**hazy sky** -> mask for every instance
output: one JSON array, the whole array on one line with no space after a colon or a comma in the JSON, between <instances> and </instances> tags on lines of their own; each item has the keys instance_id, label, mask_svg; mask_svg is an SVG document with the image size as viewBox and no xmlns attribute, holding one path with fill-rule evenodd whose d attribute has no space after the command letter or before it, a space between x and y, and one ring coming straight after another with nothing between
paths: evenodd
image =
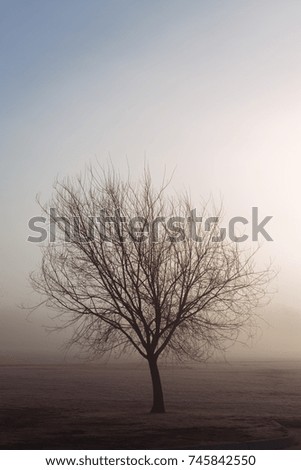
<instances>
[{"instance_id":1,"label":"hazy sky","mask_svg":"<svg viewBox=\"0 0 301 470\"><path fill-rule=\"evenodd\" d=\"M301 260L299 249L301 222L300 200L301 140L301 4L299 0L276 1L154 0L150 1L80 0L2 0L0 20L1 82L0 128L1 134L0 189L1 193L0 356L24 357L33 353L55 354L62 339L45 336L42 326L46 321L44 313L35 313L28 322L18 304L36 301L27 279L28 272L39 265L39 248L27 242L29 218L40 213L34 199L37 192L47 201L54 177L77 173L89 159L107 162L108 154L121 172L127 169L127 160L134 177L147 160L156 181L161 180L165 167L169 173L175 168L173 186L180 189L188 187L195 198L222 195L226 214L250 217L252 205L259 207L260 216L273 215L268 229L274 241L263 245L262 260L272 256L275 264L281 269L277 282L279 292L270 307L268 319L272 326L262 337L257 349L271 355L294 355L301 358L301 290L300 286Z\"/></svg>"}]
</instances>

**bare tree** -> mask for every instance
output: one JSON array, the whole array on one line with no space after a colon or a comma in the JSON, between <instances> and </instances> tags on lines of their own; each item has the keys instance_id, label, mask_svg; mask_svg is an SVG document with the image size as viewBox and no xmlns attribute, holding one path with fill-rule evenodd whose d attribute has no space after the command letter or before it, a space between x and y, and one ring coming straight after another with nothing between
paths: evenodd
<instances>
[{"instance_id":1,"label":"bare tree","mask_svg":"<svg viewBox=\"0 0 301 470\"><path fill-rule=\"evenodd\" d=\"M165 412L158 360L162 354L172 354L179 358L207 359L216 348L222 348L237 338L238 333L254 319L254 309L265 298L269 269L255 270L254 253L243 252L240 245L221 236L219 218L209 218L205 224L196 224L187 195L169 196L166 183L155 191L148 170L137 184L128 179L122 180L113 168L107 171L90 168L77 178L55 182L52 200L43 208L50 216L52 225L56 230L55 241L52 229L52 241L42 248L42 263L40 271L31 275L34 288L46 297L45 303L56 310L62 318L64 327L74 325L72 342L80 344L92 354L100 355L112 350L123 351L131 348L148 361L153 386L153 401L152 412ZM204 206L201 214L204 219L208 209Z\"/></svg>"}]
</instances>

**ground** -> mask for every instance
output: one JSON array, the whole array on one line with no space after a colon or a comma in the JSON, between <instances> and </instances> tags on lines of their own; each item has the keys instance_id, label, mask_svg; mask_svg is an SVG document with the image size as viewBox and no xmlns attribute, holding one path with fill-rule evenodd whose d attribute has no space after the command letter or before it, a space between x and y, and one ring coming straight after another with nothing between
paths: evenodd
<instances>
[{"instance_id":1,"label":"ground","mask_svg":"<svg viewBox=\"0 0 301 470\"><path fill-rule=\"evenodd\" d=\"M108 364L20 365L0 365L0 449L113 449L218 448L301 448L301 362L236 362L232 363L214 363L198 365L160 365L167 409L166 415L150 415L151 399L151 388L148 370L143 363L119 364Z\"/></svg>"}]
</instances>

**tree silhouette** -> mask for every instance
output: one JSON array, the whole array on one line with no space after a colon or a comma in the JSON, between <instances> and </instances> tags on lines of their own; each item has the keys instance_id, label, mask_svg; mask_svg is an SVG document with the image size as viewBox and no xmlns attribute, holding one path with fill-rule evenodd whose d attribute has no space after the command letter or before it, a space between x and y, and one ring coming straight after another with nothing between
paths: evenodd
<instances>
[{"instance_id":1,"label":"tree silhouette","mask_svg":"<svg viewBox=\"0 0 301 470\"><path fill-rule=\"evenodd\" d=\"M72 343L78 343L94 355L101 355L113 350L121 352L131 348L148 361L153 386L153 401L152 412L165 412L158 360L164 354L173 354L178 358L207 359L216 348L222 348L237 338L238 333L254 319L254 310L265 297L266 285L270 277L269 269L255 270L254 253L243 252L239 244L220 236L219 218L209 218L205 224L197 224L187 195L169 196L167 183L155 190L148 170L136 184L129 179L122 180L114 169L105 170L89 167L85 173L74 179L69 178L55 183L52 199L43 209L51 217L52 241L42 248L42 263L39 271L31 275L33 287L46 297L45 303L56 310L63 321L63 326L73 326ZM205 205L201 214L205 221L207 210Z\"/></svg>"}]
</instances>

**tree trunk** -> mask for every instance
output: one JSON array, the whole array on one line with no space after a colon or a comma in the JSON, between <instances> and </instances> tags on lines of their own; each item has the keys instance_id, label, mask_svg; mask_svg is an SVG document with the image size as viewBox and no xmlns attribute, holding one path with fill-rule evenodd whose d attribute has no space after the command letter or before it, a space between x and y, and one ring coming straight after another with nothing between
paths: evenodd
<instances>
[{"instance_id":1,"label":"tree trunk","mask_svg":"<svg viewBox=\"0 0 301 470\"><path fill-rule=\"evenodd\" d=\"M150 371L152 381L153 393L153 405L151 411L151 413L164 413L165 409L163 393L160 375L157 363L157 359L152 357L148 359L148 360Z\"/></svg>"}]
</instances>

